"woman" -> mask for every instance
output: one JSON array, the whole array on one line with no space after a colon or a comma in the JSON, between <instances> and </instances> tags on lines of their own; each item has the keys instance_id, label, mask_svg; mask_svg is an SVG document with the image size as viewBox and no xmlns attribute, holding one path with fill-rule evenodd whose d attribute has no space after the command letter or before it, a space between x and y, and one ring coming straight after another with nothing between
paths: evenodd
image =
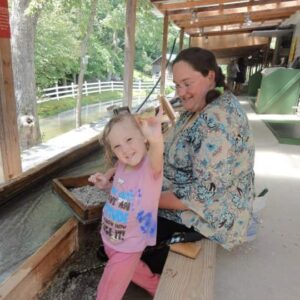
<instances>
[{"instance_id":1,"label":"woman","mask_svg":"<svg viewBox=\"0 0 300 300\"><path fill-rule=\"evenodd\" d=\"M236 84L235 87L235 91L236 95L239 95L241 93L243 84L245 83L246 77L246 68L247 68L243 57L240 57L238 60L238 69L239 69L236 75L236 79L235 80Z\"/></svg>"},{"instance_id":2,"label":"woman","mask_svg":"<svg viewBox=\"0 0 300 300\"><path fill-rule=\"evenodd\" d=\"M164 177L163 190L160 198L157 240L159 246L163 240L168 240L174 232L197 232L229 250L245 241L248 225L251 215L254 192L254 144L247 117L235 96L229 91L223 92L225 86L223 74L217 65L215 57L210 51L196 47L182 50L173 63L173 79L176 86L176 91L185 110L168 136L165 142L164 161ZM168 251L168 247L146 248L143 257L144 261L149 265L153 272L161 273Z\"/></svg>"},{"instance_id":3,"label":"woman","mask_svg":"<svg viewBox=\"0 0 300 300\"><path fill-rule=\"evenodd\" d=\"M233 92L235 88L235 83L237 75L238 71L239 73L239 68L235 58L232 58L230 62L227 67L227 87Z\"/></svg>"}]
</instances>

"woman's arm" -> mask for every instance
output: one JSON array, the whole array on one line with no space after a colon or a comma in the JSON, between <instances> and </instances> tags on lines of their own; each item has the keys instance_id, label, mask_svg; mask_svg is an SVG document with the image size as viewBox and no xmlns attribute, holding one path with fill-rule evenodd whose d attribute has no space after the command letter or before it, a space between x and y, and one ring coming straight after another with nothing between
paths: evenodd
<instances>
[{"instance_id":1,"label":"woman's arm","mask_svg":"<svg viewBox=\"0 0 300 300\"><path fill-rule=\"evenodd\" d=\"M159 204L159 208L164 209L183 210L187 210L189 209L186 205L182 203L180 199L176 197L174 193L170 191L165 191L161 193Z\"/></svg>"}]
</instances>

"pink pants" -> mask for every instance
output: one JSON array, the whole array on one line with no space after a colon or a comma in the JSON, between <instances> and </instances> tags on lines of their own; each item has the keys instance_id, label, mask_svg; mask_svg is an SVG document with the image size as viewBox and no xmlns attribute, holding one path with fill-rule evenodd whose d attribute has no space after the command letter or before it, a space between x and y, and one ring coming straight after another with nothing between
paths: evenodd
<instances>
[{"instance_id":1,"label":"pink pants","mask_svg":"<svg viewBox=\"0 0 300 300\"><path fill-rule=\"evenodd\" d=\"M105 251L109 258L98 286L97 293L97 300L121 300L130 282L133 281L137 285L145 289L154 297L160 278L158 274L153 274L147 265L139 259L141 258L142 252L132 253L122 253L105 246Z\"/></svg>"}]
</instances>

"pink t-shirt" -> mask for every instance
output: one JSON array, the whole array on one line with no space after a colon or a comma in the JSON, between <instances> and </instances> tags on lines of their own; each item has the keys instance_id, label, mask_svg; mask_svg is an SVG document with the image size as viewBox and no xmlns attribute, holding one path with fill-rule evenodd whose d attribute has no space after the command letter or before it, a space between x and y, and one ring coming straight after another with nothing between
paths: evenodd
<instances>
[{"instance_id":1,"label":"pink t-shirt","mask_svg":"<svg viewBox=\"0 0 300 300\"><path fill-rule=\"evenodd\" d=\"M124 164L118 162L109 199L107 200L103 209L101 232L103 242L112 248L118 251L127 253L143 251L147 245L156 245L157 216L158 204L161 191L162 181L162 172L158 175L154 176L154 172L151 168L148 156L146 155L139 165L133 170L126 169Z\"/></svg>"}]
</instances>

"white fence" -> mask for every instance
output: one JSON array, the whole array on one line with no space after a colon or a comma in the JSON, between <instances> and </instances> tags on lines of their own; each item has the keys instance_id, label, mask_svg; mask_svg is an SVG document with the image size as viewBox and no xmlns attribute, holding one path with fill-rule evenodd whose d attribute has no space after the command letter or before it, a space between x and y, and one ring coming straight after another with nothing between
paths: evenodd
<instances>
[{"instance_id":1,"label":"white fence","mask_svg":"<svg viewBox=\"0 0 300 300\"><path fill-rule=\"evenodd\" d=\"M54 100L59 100L64 98L71 97L75 98L78 92L78 85L73 83L71 85L65 86L60 86L56 85L55 87L49 88L43 90L41 98L36 101L39 103ZM100 93L106 91L123 91L123 85L124 87L123 81L110 81L106 82L98 80L97 82L90 83L84 82L82 89L82 94L87 95L95 93ZM149 92L154 86L157 81L137 81L133 83L133 90L136 91L148 90ZM160 87L158 84L154 92L158 92Z\"/></svg>"}]
</instances>

